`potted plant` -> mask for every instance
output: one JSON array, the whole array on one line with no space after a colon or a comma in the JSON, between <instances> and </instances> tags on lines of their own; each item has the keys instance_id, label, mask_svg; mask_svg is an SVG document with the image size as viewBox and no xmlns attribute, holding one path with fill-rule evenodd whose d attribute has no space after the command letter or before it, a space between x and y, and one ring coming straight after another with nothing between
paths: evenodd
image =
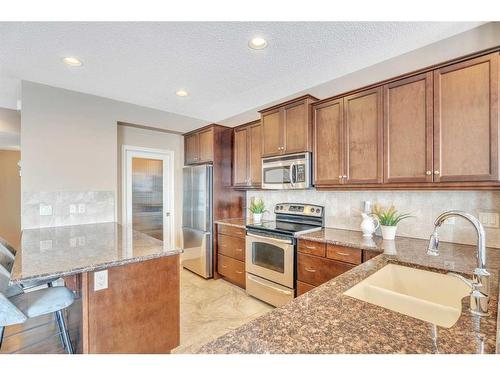
<instances>
[{"instance_id":1,"label":"potted plant","mask_svg":"<svg viewBox=\"0 0 500 375\"><path fill-rule=\"evenodd\" d=\"M257 223L261 222L263 213L267 211L265 208L265 205L263 200L259 198L252 198L251 202L250 203L249 211L253 214L253 221Z\"/></svg>"},{"instance_id":2,"label":"potted plant","mask_svg":"<svg viewBox=\"0 0 500 375\"><path fill-rule=\"evenodd\" d=\"M377 204L374 207L373 212L377 217L379 221L383 239L386 240L394 240L396 233L398 223L403 220L413 216L408 213L399 213L392 204L387 210Z\"/></svg>"}]
</instances>

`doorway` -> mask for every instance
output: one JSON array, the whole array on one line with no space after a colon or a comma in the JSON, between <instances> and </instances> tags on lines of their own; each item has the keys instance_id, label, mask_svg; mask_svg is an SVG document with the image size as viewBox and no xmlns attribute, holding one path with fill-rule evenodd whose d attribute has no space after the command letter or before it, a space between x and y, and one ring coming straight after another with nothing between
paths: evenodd
<instances>
[{"instance_id":1,"label":"doorway","mask_svg":"<svg viewBox=\"0 0 500 375\"><path fill-rule=\"evenodd\" d=\"M122 201L122 221L124 225L131 226L133 229L163 241L166 249L173 249L174 222L175 222L173 201L174 197L173 184L174 179L173 168L173 151L153 149L123 145L122 163L123 179L122 184L123 188Z\"/></svg>"}]
</instances>

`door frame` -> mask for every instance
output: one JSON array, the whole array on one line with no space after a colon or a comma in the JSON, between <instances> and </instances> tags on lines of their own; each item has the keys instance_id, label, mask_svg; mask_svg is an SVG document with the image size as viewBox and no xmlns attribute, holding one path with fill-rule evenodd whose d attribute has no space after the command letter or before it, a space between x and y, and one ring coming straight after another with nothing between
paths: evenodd
<instances>
[{"instance_id":1,"label":"door frame","mask_svg":"<svg viewBox=\"0 0 500 375\"><path fill-rule=\"evenodd\" d=\"M121 159L122 179L121 199L122 203L122 225L125 227L131 224L131 213L127 208L131 202L132 195L128 185L131 184L131 174L128 173L131 168L128 157L129 152L136 153L143 156L150 154L152 159L157 158L169 163L163 166L163 207L167 206L170 212L169 239L165 242L166 220L166 216L163 216L163 226L164 234L163 239L164 245L168 245L169 250L175 247L175 208L174 180L175 176L174 171L175 160L174 155L174 151L170 150L127 145L122 145L122 155ZM164 172L167 168L167 173Z\"/></svg>"}]
</instances>

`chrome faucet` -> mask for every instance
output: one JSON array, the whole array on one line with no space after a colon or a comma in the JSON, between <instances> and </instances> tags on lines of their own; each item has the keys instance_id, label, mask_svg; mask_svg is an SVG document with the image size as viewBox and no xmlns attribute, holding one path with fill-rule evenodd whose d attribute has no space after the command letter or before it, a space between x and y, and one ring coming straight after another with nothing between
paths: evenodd
<instances>
[{"instance_id":1,"label":"chrome faucet","mask_svg":"<svg viewBox=\"0 0 500 375\"><path fill-rule=\"evenodd\" d=\"M438 216L434 223L435 227L430 239L427 251L427 255L435 256L439 256L439 239L437 230L443 223L448 218L456 216L461 217L469 221L475 227L477 234L477 266L473 272L473 280L466 279L460 275L453 273L448 274L457 277L471 287L470 302L470 310L473 314L483 316L488 314L489 296L489 273L486 269L486 257L485 234L484 228L478 219L472 215L462 211L451 210L444 212Z\"/></svg>"}]
</instances>

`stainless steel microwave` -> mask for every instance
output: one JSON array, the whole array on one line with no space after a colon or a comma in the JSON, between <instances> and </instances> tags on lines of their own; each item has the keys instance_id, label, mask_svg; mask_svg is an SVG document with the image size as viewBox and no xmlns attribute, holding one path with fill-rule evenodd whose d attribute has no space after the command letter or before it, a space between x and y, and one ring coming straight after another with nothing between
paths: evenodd
<instances>
[{"instance_id":1,"label":"stainless steel microwave","mask_svg":"<svg viewBox=\"0 0 500 375\"><path fill-rule=\"evenodd\" d=\"M262 189L306 189L312 187L311 158L310 153L302 153L296 154L262 158Z\"/></svg>"}]
</instances>

